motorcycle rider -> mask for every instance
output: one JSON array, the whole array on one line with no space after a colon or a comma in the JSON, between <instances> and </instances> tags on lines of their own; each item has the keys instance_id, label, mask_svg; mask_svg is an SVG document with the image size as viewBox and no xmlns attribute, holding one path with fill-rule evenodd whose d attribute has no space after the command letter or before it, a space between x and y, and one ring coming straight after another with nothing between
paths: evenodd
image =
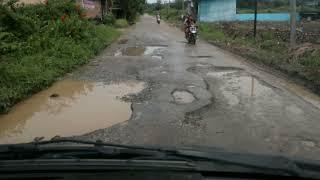
<instances>
[{"instance_id":1,"label":"motorcycle rider","mask_svg":"<svg viewBox=\"0 0 320 180\"><path fill-rule=\"evenodd\" d=\"M157 12L156 17L157 22L159 23L160 19L160 14L161 13Z\"/></svg>"},{"instance_id":2,"label":"motorcycle rider","mask_svg":"<svg viewBox=\"0 0 320 180\"><path fill-rule=\"evenodd\" d=\"M192 16L190 14L186 16L188 17L184 19L186 20L184 22L185 28L185 36L187 37L188 32L189 34L189 29L191 25L195 23L195 22Z\"/></svg>"}]
</instances>

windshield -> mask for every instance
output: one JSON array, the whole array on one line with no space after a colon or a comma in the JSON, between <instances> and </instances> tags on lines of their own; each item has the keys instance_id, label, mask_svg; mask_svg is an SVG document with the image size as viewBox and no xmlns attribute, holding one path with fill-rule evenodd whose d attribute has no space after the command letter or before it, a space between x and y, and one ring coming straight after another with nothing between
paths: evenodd
<instances>
[{"instance_id":1,"label":"windshield","mask_svg":"<svg viewBox=\"0 0 320 180\"><path fill-rule=\"evenodd\" d=\"M231 152L275 155L320 161L320 0L217 0L213 1L201 0L71 0L0 0L0 144L26 143L41 139L48 140L57 136L89 141L99 140L103 142L130 145L183 148L192 147L199 150L211 147Z\"/></svg>"}]
</instances>

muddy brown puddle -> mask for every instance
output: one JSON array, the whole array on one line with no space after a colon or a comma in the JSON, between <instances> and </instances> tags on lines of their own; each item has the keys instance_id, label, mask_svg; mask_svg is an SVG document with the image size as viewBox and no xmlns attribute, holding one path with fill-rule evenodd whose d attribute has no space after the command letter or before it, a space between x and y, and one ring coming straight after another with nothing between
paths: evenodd
<instances>
[{"instance_id":1,"label":"muddy brown puddle","mask_svg":"<svg viewBox=\"0 0 320 180\"><path fill-rule=\"evenodd\" d=\"M47 90L43 91L20 103L13 108L9 114L0 116L0 143L18 143L31 141L36 137L44 137L48 139L57 135L62 136L68 136L79 135L99 129L108 127L128 120L131 115L131 104L120 100L121 96L138 93L144 89L144 83L135 81L121 83L107 84L72 80L68 79L59 82L55 84Z\"/></svg>"}]
</instances>

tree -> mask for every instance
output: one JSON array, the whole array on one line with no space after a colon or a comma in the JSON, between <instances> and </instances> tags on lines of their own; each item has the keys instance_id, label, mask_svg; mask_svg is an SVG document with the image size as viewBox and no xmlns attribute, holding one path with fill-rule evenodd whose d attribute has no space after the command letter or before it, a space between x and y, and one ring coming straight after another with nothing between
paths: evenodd
<instances>
[{"instance_id":1,"label":"tree","mask_svg":"<svg viewBox=\"0 0 320 180\"><path fill-rule=\"evenodd\" d=\"M160 11L161 9L161 0L157 0L156 6L156 10Z\"/></svg>"},{"instance_id":2,"label":"tree","mask_svg":"<svg viewBox=\"0 0 320 180\"><path fill-rule=\"evenodd\" d=\"M126 18L129 21L134 21L138 13L139 14L143 14L145 7L146 3L145 0L115 0L119 2L118 3L122 11L122 16Z\"/></svg>"}]
</instances>

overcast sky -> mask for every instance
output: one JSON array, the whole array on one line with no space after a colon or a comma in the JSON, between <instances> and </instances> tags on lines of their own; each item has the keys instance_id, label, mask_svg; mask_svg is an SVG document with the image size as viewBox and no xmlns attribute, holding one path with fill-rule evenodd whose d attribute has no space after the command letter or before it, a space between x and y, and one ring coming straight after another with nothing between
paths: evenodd
<instances>
[{"instance_id":1,"label":"overcast sky","mask_svg":"<svg viewBox=\"0 0 320 180\"><path fill-rule=\"evenodd\" d=\"M155 0L147 0L148 3L155 3L157 1Z\"/></svg>"},{"instance_id":2,"label":"overcast sky","mask_svg":"<svg viewBox=\"0 0 320 180\"><path fill-rule=\"evenodd\" d=\"M148 3L154 3L158 0L147 0ZM174 2L174 0L169 0L172 2ZM167 0L161 0L164 1L169 1Z\"/></svg>"}]
</instances>

